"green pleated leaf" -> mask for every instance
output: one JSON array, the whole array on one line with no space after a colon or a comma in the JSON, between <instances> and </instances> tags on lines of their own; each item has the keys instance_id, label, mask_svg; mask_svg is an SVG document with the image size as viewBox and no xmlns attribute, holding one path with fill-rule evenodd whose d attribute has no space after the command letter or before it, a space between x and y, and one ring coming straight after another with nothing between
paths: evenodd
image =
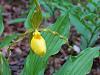
<instances>
[{"instance_id":1,"label":"green pleated leaf","mask_svg":"<svg viewBox=\"0 0 100 75\"><path fill-rule=\"evenodd\" d=\"M1 55L1 51L0 53L0 66L1 68L2 67L1 62L2 58ZM0 68L0 75L1 75L2 71L2 69Z\"/></svg>"},{"instance_id":2,"label":"green pleated leaf","mask_svg":"<svg viewBox=\"0 0 100 75\"><path fill-rule=\"evenodd\" d=\"M3 58L3 56L0 52L0 75L11 75L11 71L7 60L6 60L4 56Z\"/></svg>"},{"instance_id":3,"label":"green pleated leaf","mask_svg":"<svg viewBox=\"0 0 100 75\"><path fill-rule=\"evenodd\" d=\"M7 23L10 24L14 24L18 23L25 22L26 18L18 18L11 20Z\"/></svg>"},{"instance_id":4,"label":"green pleated leaf","mask_svg":"<svg viewBox=\"0 0 100 75\"><path fill-rule=\"evenodd\" d=\"M0 35L3 33L4 29L3 21L2 12L2 7L0 5Z\"/></svg>"},{"instance_id":5,"label":"green pleated leaf","mask_svg":"<svg viewBox=\"0 0 100 75\"><path fill-rule=\"evenodd\" d=\"M0 48L4 48L3 47L11 45L11 42L12 40L17 38L17 34L12 34L7 36L1 41L0 42Z\"/></svg>"},{"instance_id":6,"label":"green pleated leaf","mask_svg":"<svg viewBox=\"0 0 100 75\"><path fill-rule=\"evenodd\" d=\"M71 14L69 15L71 24L74 25L77 30L82 36L81 35L82 40L81 45L81 49L85 49L87 47L87 43L89 40L91 36L91 33L87 27L87 25L85 25L75 16Z\"/></svg>"},{"instance_id":7,"label":"green pleated leaf","mask_svg":"<svg viewBox=\"0 0 100 75\"><path fill-rule=\"evenodd\" d=\"M100 47L95 47L93 48L88 48L84 50L77 56L73 58L70 57L65 63L62 67L62 68L59 69L58 72L57 72L53 75L85 75L90 72L93 62L93 58L100 56L99 55L99 53Z\"/></svg>"},{"instance_id":8,"label":"green pleated leaf","mask_svg":"<svg viewBox=\"0 0 100 75\"><path fill-rule=\"evenodd\" d=\"M100 32L97 30L94 35L89 44L87 45L90 47L94 45L95 45L96 40L98 39L100 34L99 35Z\"/></svg>"},{"instance_id":9,"label":"green pleated leaf","mask_svg":"<svg viewBox=\"0 0 100 75\"><path fill-rule=\"evenodd\" d=\"M53 33L47 32L42 32L42 35L46 41L47 47L47 52L45 56L44 57L40 57L32 53L34 52L30 51L30 53L27 58L26 61L25 66L21 74L22 75L43 75L45 69L47 64L48 59L50 56L55 54L58 53L61 47L61 45L65 43L65 41L58 36L51 34ZM51 26L50 26L47 28L53 30L51 31L56 31L57 32L61 35L62 35L67 38L68 38L68 36L70 28L69 20L68 15L64 15L60 17L59 17L55 24ZM43 74L40 74L41 73Z\"/></svg>"}]
</instances>

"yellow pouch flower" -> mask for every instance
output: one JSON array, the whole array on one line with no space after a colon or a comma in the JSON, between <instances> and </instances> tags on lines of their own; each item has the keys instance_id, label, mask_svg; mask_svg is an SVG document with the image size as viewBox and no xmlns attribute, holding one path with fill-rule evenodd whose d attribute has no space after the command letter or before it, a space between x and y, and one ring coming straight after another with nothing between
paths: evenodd
<instances>
[{"instance_id":1,"label":"yellow pouch flower","mask_svg":"<svg viewBox=\"0 0 100 75\"><path fill-rule=\"evenodd\" d=\"M39 32L36 30L33 35L31 42L31 47L34 53L40 56L41 56L45 55L46 51L46 45L45 41L41 35L40 32Z\"/></svg>"}]
</instances>

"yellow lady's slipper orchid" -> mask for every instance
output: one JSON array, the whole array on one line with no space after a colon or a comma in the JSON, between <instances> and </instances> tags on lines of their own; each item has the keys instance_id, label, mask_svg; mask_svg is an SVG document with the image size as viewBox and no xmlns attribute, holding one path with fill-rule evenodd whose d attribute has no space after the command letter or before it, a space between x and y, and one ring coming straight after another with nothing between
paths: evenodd
<instances>
[{"instance_id":1,"label":"yellow lady's slipper orchid","mask_svg":"<svg viewBox=\"0 0 100 75\"><path fill-rule=\"evenodd\" d=\"M31 47L34 53L40 56L41 56L45 55L46 51L46 45L45 41L41 35L40 32L39 32L36 30L33 35L31 42Z\"/></svg>"}]
</instances>

